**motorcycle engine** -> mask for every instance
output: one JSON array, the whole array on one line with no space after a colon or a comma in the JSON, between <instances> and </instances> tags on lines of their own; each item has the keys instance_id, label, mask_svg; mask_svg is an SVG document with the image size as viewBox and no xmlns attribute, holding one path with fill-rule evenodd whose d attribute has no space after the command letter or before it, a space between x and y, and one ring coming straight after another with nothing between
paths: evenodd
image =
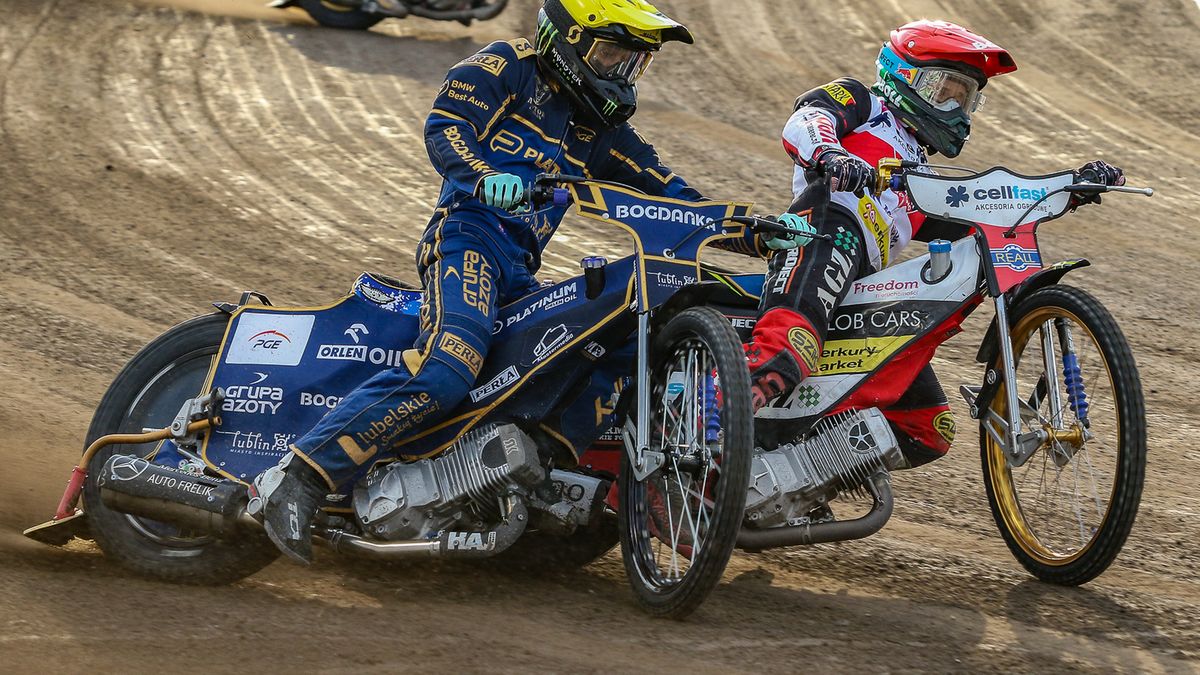
<instances>
[{"instance_id":1,"label":"motorcycle engine","mask_svg":"<svg viewBox=\"0 0 1200 675\"><path fill-rule=\"evenodd\" d=\"M772 451L757 450L752 460L751 475L745 515L747 525L754 528L799 525L812 510L835 498L842 492L858 490L871 476L880 471L888 471L906 465L898 443L885 417L877 408L842 413L822 419L814 426L812 434L799 443L783 445Z\"/></svg>"},{"instance_id":2,"label":"motorcycle engine","mask_svg":"<svg viewBox=\"0 0 1200 675\"><path fill-rule=\"evenodd\" d=\"M353 496L354 511L360 524L370 537L387 540L426 539L453 525L482 525L496 522L500 518L501 499L508 492L525 492L545 479L546 472L539 462L536 444L514 424L487 427L466 434L449 449L435 458L409 463L395 462L378 467L369 472L355 488Z\"/></svg>"}]
</instances>

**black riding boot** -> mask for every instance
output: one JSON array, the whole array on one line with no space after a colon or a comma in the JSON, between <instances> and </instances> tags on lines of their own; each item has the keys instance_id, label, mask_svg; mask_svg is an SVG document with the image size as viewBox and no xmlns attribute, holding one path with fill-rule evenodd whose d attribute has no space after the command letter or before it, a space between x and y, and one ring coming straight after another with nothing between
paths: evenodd
<instances>
[{"instance_id":1,"label":"black riding boot","mask_svg":"<svg viewBox=\"0 0 1200 675\"><path fill-rule=\"evenodd\" d=\"M255 516L259 512L268 537L283 553L296 562L307 565L312 562L312 525L318 509L328 492L326 483L313 468L290 452L280 464L266 471L255 479L252 493L259 504L251 503L250 512Z\"/></svg>"}]
</instances>

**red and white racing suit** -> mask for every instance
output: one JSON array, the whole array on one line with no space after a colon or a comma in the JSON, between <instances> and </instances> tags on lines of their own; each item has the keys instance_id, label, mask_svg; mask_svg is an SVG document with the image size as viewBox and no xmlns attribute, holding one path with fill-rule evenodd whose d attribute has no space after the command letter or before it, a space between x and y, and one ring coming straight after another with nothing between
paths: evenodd
<instances>
[{"instance_id":1,"label":"red and white racing suit","mask_svg":"<svg viewBox=\"0 0 1200 675\"><path fill-rule=\"evenodd\" d=\"M924 162L925 156L914 135L889 111L885 102L857 80L843 78L807 92L796 100L796 108L783 129L783 145L796 164L793 182L794 202L789 211L807 216L817 231L832 236L832 241L815 239L805 247L777 252L771 257L751 343L746 345L757 407L790 390L813 372L822 351L831 316L845 298L854 280L886 267L926 223L923 215L909 209L907 195L886 189L879 197L843 192L832 193L815 172L817 157L831 149L841 149L875 167L883 157ZM912 466L938 458L948 450L954 430L947 399L928 363L912 381L887 383L890 395L880 402ZM931 229L945 230L940 220Z\"/></svg>"}]
</instances>

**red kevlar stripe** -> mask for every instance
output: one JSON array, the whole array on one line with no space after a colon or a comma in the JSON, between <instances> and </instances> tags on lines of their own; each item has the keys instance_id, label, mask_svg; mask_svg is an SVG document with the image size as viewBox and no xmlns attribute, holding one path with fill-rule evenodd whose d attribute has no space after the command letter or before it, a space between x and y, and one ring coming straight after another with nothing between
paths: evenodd
<instances>
[{"instance_id":1,"label":"red kevlar stripe","mask_svg":"<svg viewBox=\"0 0 1200 675\"><path fill-rule=\"evenodd\" d=\"M900 158L901 156L891 144L869 132L864 131L851 133L842 139L841 144L850 153L862 159L872 166L876 166L881 158Z\"/></svg>"}]
</instances>

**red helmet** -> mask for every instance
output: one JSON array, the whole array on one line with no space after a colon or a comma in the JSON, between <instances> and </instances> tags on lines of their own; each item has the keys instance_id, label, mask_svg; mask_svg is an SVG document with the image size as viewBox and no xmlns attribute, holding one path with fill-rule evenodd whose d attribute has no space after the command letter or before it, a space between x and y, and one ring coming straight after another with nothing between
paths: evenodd
<instances>
[{"instance_id":1,"label":"red helmet","mask_svg":"<svg viewBox=\"0 0 1200 675\"><path fill-rule=\"evenodd\" d=\"M979 91L986 85L988 78L1016 70L1015 62L1007 51L988 40L958 25L943 21L921 20L906 24L891 32L889 42L884 44L877 61L880 70L875 90L891 103L892 111L916 134L918 141L931 150L955 157L969 136L971 114L982 102L983 98Z\"/></svg>"}]
</instances>

